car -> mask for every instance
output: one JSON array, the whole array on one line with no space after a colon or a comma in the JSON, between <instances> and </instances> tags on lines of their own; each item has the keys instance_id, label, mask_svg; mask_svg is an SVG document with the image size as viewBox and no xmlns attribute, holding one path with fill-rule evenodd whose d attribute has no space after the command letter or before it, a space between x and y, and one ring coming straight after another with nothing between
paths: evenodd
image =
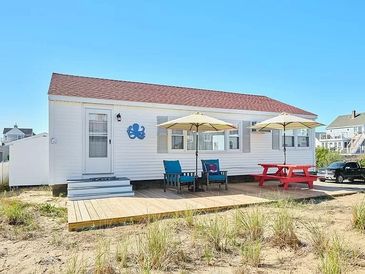
<instances>
[{"instance_id":1,"label":"car","mask_svg":"<svg viewBox=\"0 0 365 274\"><path fill-rule=\"evenodd\" d=\"M365 168L362 168L359 163L352 161L347 162L339 161L338 162L334 162L329 165L327 166L329 167L319 169L317 173L318 179L323 182L327 180L334 180L338 183L342 183L347 179L351 181L353 181L356 179L364 180L365 182Z\"/></svg>"}]
</instances>

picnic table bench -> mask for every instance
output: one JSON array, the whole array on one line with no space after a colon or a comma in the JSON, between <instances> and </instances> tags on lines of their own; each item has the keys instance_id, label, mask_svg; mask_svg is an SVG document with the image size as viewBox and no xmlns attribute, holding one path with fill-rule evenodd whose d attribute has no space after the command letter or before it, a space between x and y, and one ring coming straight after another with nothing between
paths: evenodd
<instances>
[{"instance_id":1,"label":"picnic table bench","mask_svg":"<svg viewBox=\"0 0 365 274\"><path fill-rule=\"evenodd\" d=\"M290 183L306 183L311 190L313 187L313 182L317 180L317 176L310 174L309 169L314 166L310 165L301 165L279 164L258 164L263 167L263 174L256 174L252 175L259 184L260 188L264 186L264 182L270 180L276 180L280 181L281 185L283 185L285 190L287 190ZM276 169L276 172L272 174L268 174L269 169Z\"/></svg>"}]
</instances>

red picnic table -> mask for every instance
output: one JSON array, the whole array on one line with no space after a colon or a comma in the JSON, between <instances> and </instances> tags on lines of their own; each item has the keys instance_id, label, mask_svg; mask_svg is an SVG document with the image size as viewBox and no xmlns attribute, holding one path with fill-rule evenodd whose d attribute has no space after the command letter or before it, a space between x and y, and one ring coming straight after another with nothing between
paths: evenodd
<instances>
[{"instance_id":1,"label":"red picnic table","mask_svg":"<svg viewBox=\"0 0 365 274\"><path fill-rule=\"evenodd\" d=\"M313 187L313 181L317 180L317 176L310 174L309 169L315 166L309 165L302 165L280 164L258 164L263 167L263 173L254 175L256 181L259 181L259 186L263 188L264 181L271 180L279 180L286 190L288 189L289 183L306 183L311 190ZM276 169L276 172L273 174L268 174L269 169ZM298 171L301 172L299 175Z\"/></svg>"}]
</instances>

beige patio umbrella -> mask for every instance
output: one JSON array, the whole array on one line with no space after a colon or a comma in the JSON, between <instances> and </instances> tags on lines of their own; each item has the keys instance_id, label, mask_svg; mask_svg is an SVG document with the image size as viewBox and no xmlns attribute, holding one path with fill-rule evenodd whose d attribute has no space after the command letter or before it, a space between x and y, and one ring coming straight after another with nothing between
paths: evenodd
<instances>
[{"instance_id":1,"label":"beige patio umbrella","mask_svg":"<svg viewBox=\"0 0 365 274\"><path fill-rule=\"evenodd\" d=\"M284 131L284 164L286 164L286 140L285 136L286 130L299 129L311 129L320 126L324 125L313 120L307 119L286 113L285 112L277 116L258 123L250 128L256 129L259 131L265 129L275 129Z\"/></svg>"},{"instance_id":2,"label":"beige patio umbrella","mask_svg":"<svg viewBox=\"0 0 365 274\"><path fill-rule=\"evenodd\" d=\"M195 152L196 160L196 164L195 168L197 177L198 167L198 132L217 131L221 131L225 130L236 129L234 125L212 117L210 117L199 112L196 113L160 124L157 126L163 127L167 129L178 130L184 130L196 132L195 136L196 140L195 142L196 148L196 154Z\"/></svg>"}]
</instances>

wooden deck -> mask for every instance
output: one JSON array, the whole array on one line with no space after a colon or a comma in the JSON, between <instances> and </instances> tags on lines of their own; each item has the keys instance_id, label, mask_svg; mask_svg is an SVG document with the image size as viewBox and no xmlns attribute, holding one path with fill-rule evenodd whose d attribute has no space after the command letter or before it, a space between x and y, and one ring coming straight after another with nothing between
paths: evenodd
<instances>
[{"instance_id":1,"label":"wooden deck","mask_svg":"<svg viewBox=\"0 0 365 274\"><path fill-rule=\"evenodd\" d=\"M258 187L258 183L242 183L230 184L228 191L223 190L219 191L217 187L207 192L199 192L193 193L186 190L180 195L171 189L164 193L162 189L154 188L135 191L135 197L122 197L101 199L74 201L68 201L68 226L70 231L87 228L98 227L134 222L144 221L148 218L159 218L181 214L185 211L190 210L205 211L203 212L222 210L256 204L272 202L279 199L289 198L294 199L302 199L326 196L333 196L350 194L365 191L365 184L340 184L315 182L314 189L309 190L305 184L296 184L285 190L279 187L277 182L267 182L263 188Z\"/></svg>"}]
</instances>

